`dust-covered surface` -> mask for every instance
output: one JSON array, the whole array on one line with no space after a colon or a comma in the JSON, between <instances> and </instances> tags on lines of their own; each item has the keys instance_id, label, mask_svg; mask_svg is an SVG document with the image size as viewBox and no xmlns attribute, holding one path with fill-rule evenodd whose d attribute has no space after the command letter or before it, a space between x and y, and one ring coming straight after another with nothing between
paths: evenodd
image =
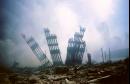
<instances>
[{"instance_id":1,"label":"dust-covered surface","mask_svg":"<svg viewBox=\"0 0 130 84\"><path fill-rule=\"evenodd\" d=\"M108 64L110 63L102 64L97 64L88 66L88 65L69 66L65 66L53 67L54 68L44 70L40 69L31 69L27 68L19 69L17 67L17 71L15 68L15 72L10 71L7 69L3 67L1 67L0 72L0 84L128 84L129 80L128 81L129 75L128 76L129 70L129 61L128 59L124 59L126 60L116 62L114 63Z\"/></svg>"}]
</instances>

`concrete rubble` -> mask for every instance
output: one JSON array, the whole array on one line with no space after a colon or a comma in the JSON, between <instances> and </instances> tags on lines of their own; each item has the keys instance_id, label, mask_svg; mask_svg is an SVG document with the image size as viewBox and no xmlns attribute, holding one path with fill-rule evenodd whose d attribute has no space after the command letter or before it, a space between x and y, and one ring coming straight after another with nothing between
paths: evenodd
<instances>
[{"instance_id":1,"label":"concrete rubble","mask_svg":"<svg viewBox=\"0 0 130 84\"><path fill-rule=\"evenodd\" d=\"M128 84L128 73L129 73L128 69L129 61L127 60L123 61L121 61L109 64L110 63L102 64L97 64L89 66L87 65L69 66L63 66L52 68L50 71L50 69L42 71L35 71L28 74L29 73L11 72L1 72L0 75L0 84Z\"/></svg>"}]
</instances>

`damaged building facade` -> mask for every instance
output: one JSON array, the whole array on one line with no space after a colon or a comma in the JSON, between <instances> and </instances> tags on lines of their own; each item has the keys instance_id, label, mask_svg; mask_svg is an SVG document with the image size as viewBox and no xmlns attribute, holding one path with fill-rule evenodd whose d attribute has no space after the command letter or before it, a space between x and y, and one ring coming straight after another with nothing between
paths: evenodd
<instances>
[{"instance_id":1,"label":"damaged building facade","mask_svg":"<svg viewBox=\"0 0 130 84\"><path fill-rule=\"evenodd\" d=\"M46 55L42 50L38 44L34 39L35 38L31 37L27 39L24 34L23 36L22 34L22 36L28 45L31 49L34 54L38 59L41 63L43 68L46 68L52 66L52 64L49 60Z\"/></svg>"},{"instance_id":2,"label":"damaged building facade","mask_svg":"<svg viewBox=\"0 0 130 84\"><path fill-rule=\"evenodd\" d=\"M43 67L49 67L53 65L54 66L59 66L63 65L63 62L61 57L61 53L58 45L57 36L55 34L51 34L49 29L48 28L44 28L44 33L47 43L50 53L51 57L53 63L50 62L46 55L42 50L38 44L34 39L35 38L31 37L27 39L24 34L23 36L22 34L22 36L31 49L34 54L39 60L41 63ZM81 27L80 26L80 30L79 32L75 32L74 37L75 38L70 38L68 41L67 54L65 62L65 65L78 65L82 64L82 62L86 46L86 42L84 40L83 42L84 31L85 33L85 28ZM91 60L91 57L89 57L90 59L88 60ZM89 61L90 63L92 62L90 61Z\"/></svg>"},{"instance_id":3,"label":"damaged building facade","mask_svg":"<svg viewBox=\"0 0 130 84\"><path fill-rule=\"evenodd\" d=\"M85 50L86 45L85 41L82 40L84 39L82 39L84 35L85 29L85 28L80 27L80 32L76 32L74 35L74 38L70 38L68 42L67 53L67 55L65 63L67 65L71 65L82 64L82 61Z\"/></svg>"},{"instance_id":4,"label":"damaged building facade","mask_svg":"<svg viewBox=\"0 0 130 84\"><path fill-rule=\"evenodd\" d=\"M53 63L54 67L56 65L57 66L58 65L62 65L63 63L61 57L60 49L59 48L57 40L57 36L55 34L51 34L49 30L50 29L45 28L44 31L46 38L46 39L50 52Z\"/></svg>"}]
</instances>

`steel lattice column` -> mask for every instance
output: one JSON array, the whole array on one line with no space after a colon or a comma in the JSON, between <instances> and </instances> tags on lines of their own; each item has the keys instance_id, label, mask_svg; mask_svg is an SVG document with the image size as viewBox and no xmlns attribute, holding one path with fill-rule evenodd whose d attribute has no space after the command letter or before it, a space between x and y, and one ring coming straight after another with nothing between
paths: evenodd
<instances>
[{"instance_id":1,"label":"steel lattice column","mask_svg":"<svg viewBox=\"0 0 130 84\"><path fill-rule=\"evenodd\" d=\"M46 29L45 27L44 31L46 38L48 46L50 51L51 57L53 61L53 64L56 65L62 65L63 63L61 57L60 50L58 46L57 38L55 34L50 34L50 33L49 29Z\"/></svg>"},{"instance_id":2,"label":"steel lattice column","mask_svg":"<svg viewBox=\"0 0 130 84\"><path fill-rule=\"evenodd\" d=\"M38 44L34 39L33 37L32 37L28 39L25 38L25 35L22 35L22 36L29 46L34 54L39 60L42 64L43 67L48 67L52 66L52 63L51 63L43 52L39 45Z\"/></svg>"},{"instance_id":3,"label":"steel lattice column","mask_svg":"<svg viewBox=\"0 0 130 84\"><path fill-rule=\"evenodd\" d=\"M67 65L71 65L80 64L82 63L82 59L84 54L86 45L85 41L82 40L82 39L84 35L85 29L81 27L80 28L80 32L76 32L74 35L74 38L69 39L68 43L67 52L67 56L65 64Z\"/></svg>"}]
</instances>

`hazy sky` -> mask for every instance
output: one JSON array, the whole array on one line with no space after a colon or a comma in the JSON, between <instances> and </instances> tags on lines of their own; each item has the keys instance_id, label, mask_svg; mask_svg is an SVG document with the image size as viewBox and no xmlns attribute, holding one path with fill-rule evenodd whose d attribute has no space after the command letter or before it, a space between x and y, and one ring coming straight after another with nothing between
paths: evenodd
<instances>
[{"instance_id":1,"label":"hazy sky","mask_svg":"<svg viewBox=\"0 0 130 84\"><path fill-rule=\"evenodd\" d=\"M92 59L100 61L101 59L100 54L100 48L104 48L104 50L108 51L108 48L111 48L111 50L115 50L124 48L128 48L129 32L128 33L129 27L129 19L128 12L129 0L3 0L2 2L1 0L1 5L0 12L1 10L0 23L1 26L0 31L1 29L0 38L1 38L0 43L0 51L1 59L3 59L3 61L7 61L6 64L10 64L15 60L20 63L21 66L36 66L40 64L38 60L33 54L31 50L21 36L21 33L25 34L28 37L33 36L35 39L39 44L43 51L46 52L48 58L51 60L50 54L48 48L43 30L46 27L50 29L51 33L52 33L56 34L61 52L62 60L65 61L66 57L66 53L69 38L73 37L74 33L79 31L79 27L82 26L86 28L86 31L83 39L86 41L87 46L87 50L86 54L88 52L92 54Z\"/></svg>"}]
</instances>

